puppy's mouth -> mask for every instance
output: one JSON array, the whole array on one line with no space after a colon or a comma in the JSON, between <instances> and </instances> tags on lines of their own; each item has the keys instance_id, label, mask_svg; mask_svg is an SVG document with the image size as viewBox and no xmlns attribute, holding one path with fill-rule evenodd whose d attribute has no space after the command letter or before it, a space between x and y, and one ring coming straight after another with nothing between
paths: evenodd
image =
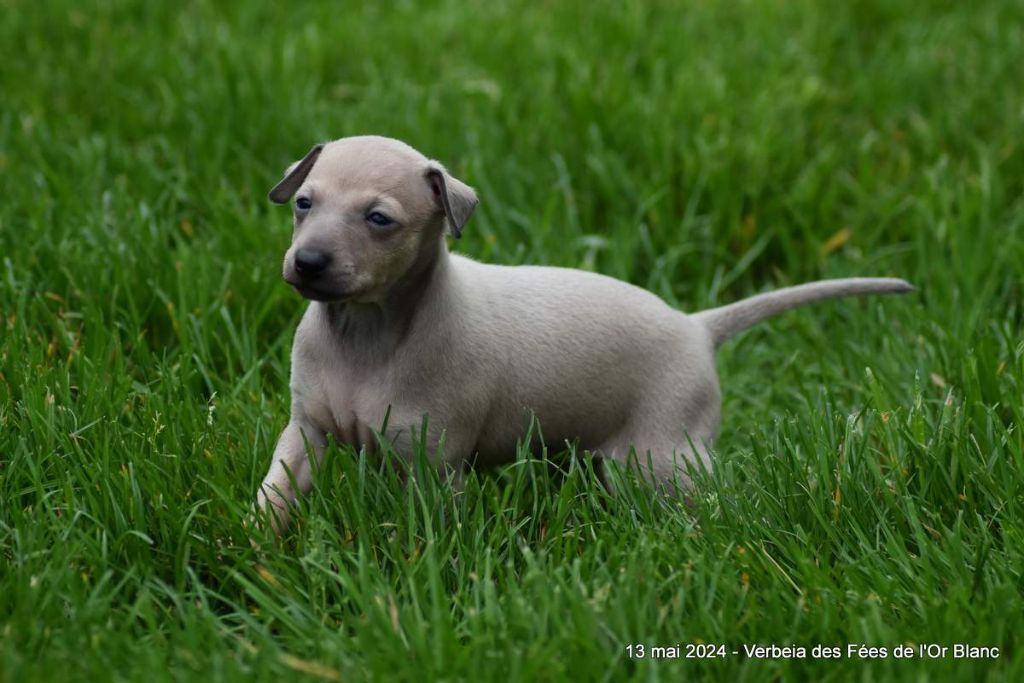
<instances>
[{"instance_id":1,"label":"puppy's mouth","mask_svg":"<svg viewBox=\"0 0 1024 683\"><path fill-rule=\"evenodd\" d=\"M338 302L346 300L349 296L345 293L321 288L308 284L290 283L295 290L303 297L309 300L321 302Z\"/></svg>"},{"instance_id":2,"label":"puppy's mouth","mask_svg":"<svg viewBox=\"0 0 1024 683\"><path fill-rule=\"evenodd\" d=\"M302 297L312 301L325 302L337 302L346 300L349 296L349 293L341 290L328 287L320 286L315 283L298 278L285 276L285 281L295 289Z\"/></svg>"}]
</instances>

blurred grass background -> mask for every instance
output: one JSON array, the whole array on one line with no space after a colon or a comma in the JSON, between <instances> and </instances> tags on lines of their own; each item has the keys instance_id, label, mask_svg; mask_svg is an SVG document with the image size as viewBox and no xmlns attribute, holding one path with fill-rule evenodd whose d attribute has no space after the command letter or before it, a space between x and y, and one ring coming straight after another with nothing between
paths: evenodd
<instances>
[{"instance_id":1,"label":"blurred grass background","mask_svg":"<svg viewBox=\"0 0 1024 683\"><path fill-rule=\"evenodd\" d=\"M0 552L0 679L260 679L638 679L701 674L738 680L884 678L1013 680L1024 675L1016 634L1024 627L1022 501L1024 378L1021 299L1024 268L1024 6L1018 2L810 1L378 3L47 2L0 0ZM316 141L366 132L403 138L477 188L483 202L455 249L482 261L585 267L637 283L687 311L731 301L759 290L821 277L904 276L920 289L912 298L829 303L780 318L723 348L720 366L726 396L717 470L703 479L692 511L651 500L641 487L609 500L582 467L555 481L532 461L474 479L458 498L438 485L403 490L342 448L330 452L321 484L283 548L257 556L241 523L287 413L288 350L303 304L278 276L290 232L289 217L264 199L284 167ZM965 642L1004 648L997 661L640 661L627 658L626 644L667 645L697 641L739 644Z\"/></svg>"}]
</instances>

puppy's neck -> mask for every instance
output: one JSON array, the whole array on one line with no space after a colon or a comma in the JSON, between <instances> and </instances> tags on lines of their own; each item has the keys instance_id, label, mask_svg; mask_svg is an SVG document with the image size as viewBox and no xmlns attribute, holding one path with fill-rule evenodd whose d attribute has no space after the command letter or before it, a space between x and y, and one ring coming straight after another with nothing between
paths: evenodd
<instances>
[{"instance_id":1,"label":"puppy's neck","mask_svg":"<svg viewBox=\"0 0 1024 683\"><path fill-rule=\"evenodd\" d=\"M436 296L445 283L449 274L449 253L443 238L436 240L427 240L413 265L388 291L380 301L369 303L344 302L318 303L323 319L348 357L357 362L370 363L385 361L394 354L408 336L427 301Z\"/></svg>"}]
</instances>

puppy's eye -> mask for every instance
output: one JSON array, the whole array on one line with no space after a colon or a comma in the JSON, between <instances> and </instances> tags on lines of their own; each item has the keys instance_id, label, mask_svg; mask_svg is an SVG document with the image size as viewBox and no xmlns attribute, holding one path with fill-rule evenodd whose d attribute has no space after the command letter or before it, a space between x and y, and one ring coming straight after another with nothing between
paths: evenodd
<instances>
[{"instance_id":1,"label":"puppy's eye","mask_svg":"<svg viewBox=\"0 0 1024 683\"><path fill-rule=\"evenodd\" d=\"M308 211L312 205L312 201L307 197L298 197L295 202L295 206L296 210L301 211Z\"/></svg>"},{"instance_id":2,"label":"puppy's eye","mask_svg":"<svg viewBox=\"0 0 1024 683\"><path fill-rule=\"evenodd\" d=\"M374 211L366 215L366 220L372 224L381 227L389 226L393 223L393 219L378 211Z\"/></svg>"}]
</instances>

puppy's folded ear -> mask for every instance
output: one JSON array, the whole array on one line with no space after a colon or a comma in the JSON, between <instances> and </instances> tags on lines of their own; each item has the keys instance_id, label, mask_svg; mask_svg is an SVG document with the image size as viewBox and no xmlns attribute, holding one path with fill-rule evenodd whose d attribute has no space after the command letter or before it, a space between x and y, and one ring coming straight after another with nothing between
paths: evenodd
<instances>
[{"instance_id":1,"label":"puppy's folded ear","mask_svg":"<svg viewBox=\"0 0 1024 683\"><path fill-rule=\"evenodd\" d=\"M463 227L468 220L479 202L475 192L472 188L450 175L441 164L435 161L430 161L427 166L425 175L438 207L445 213L452 235L456 238L460 238Z\"/></svg>"},{"instance_id":2,"label":"puppy's folded ear","mask_svg":"<svg viewBox=\"0 0 1024 683\"><path fill-rule=\"evenodd\" d=\"M316 145L300 160L290 165L286 171L283 179L270 191L268 196L271 201L278 204L286 204L302 184L313 167L325 144L321 143Z\"/></svg>"}]
</instances>

